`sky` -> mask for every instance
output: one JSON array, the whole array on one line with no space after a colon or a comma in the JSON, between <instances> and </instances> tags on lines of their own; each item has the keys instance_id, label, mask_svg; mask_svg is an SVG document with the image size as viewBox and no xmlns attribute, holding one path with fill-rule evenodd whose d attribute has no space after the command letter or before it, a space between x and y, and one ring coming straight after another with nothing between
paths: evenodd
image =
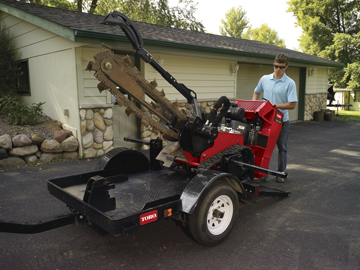
<instances>
[{"instance_id":1,"label":"sky","mask_svg":"<svg viewBox=\"0 0 360 270\"><path fill-rule=\"evenodd\" d=\"M219 28L221 25L221 19L225 19L225 13L229 11L232 7L236 7L241 6L246 12L246 17L248 18L250 25L254 28L260 27L260 24L267 23L269 27L277 32L279 37L284 40L287 48L292 49L299 47L298 40L301 34L301 27L295 27L296 18L294 17L292 12L285 12L288 8L287 0L208 0L194 0L194 2L198 2L197 9L195 16L197 20L202 22L205 27L206 32L220 35ZM170 6L176 5L179 0L169 0Z\"/></svg>"}]
</instances>

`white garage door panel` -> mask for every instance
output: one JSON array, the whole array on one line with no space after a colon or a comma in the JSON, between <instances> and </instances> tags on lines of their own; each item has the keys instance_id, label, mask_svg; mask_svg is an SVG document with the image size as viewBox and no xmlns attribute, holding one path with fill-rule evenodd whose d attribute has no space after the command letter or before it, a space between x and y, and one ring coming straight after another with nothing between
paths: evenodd
<instances>
[{"instance_id":1,"label":"white garage door panel","mask_svg":"<svg viewBox=\"0 0 360 270\"><path fill-rule=\"evenodd\" d=\"M251 65L245 64L241 64L238 71L237 78L237 86L236 99L251 100L253 95L253 92L259 81L262 76L264 75L273 73L273 66ZM289 67L285 74L295 81L296 85L298 98L299 98L299 82L300 68L293 68ZM298 106L297 104L295 110L289 110L290 121L294 121L298 119Z\"/></svg>"},{"instance_id":2,"label":"white garage door panel","mask_svg":"<svg viewBox=\"0 0 360 270\"><path fill-rule=\"evenodd\" d=\"M128 148L137 147L137 144L133 143L126 142L124 141L124 137L138 138L137 137L137 118L135 114L131 114L130 116L127 116L125 112L126 107L124 106L115 105L113 108L113 119L114 141L114 147L126 147Z\"/></svg>"},{"instance_id":3,"label":"white garage door panel","mask_svg":"<svg viewBox=\"0 0 360 270\"><path fill-rule=\"evenodd\" d=\"M286 72L287 75L295 81L297 94L298 99L299 101L299 93L300 75L300 69L298 68L291 68L291 65ZM298 120L298 104L297 102L295 109L291 110L289 110L289 117L290 121L294 121Z\"/></svg>"}]
</instances>

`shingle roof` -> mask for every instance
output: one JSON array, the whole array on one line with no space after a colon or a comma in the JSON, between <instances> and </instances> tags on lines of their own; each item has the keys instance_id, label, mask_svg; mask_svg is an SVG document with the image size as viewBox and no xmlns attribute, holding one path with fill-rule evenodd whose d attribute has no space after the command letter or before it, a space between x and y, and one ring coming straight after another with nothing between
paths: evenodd
<instances>
[{"instance_id":1,"label":"shingle roof","mask_svg":"<svg viewBox=\"0 0 360 270\"><path fill-rule=\"evenodd\" d=\"M272 57L279 53L286 53L291 59L291 61L300 62L311 64L318 64L324 66L341 66L342 64L329 60L310 55L292 50L261 42L199 32L168 27L140 22L134 22L144 41L146 47L146 39L155 40L166 43L168 47L172 43L176 45L185 45L189 48L201 47L202 50L207 50L212 51L216 49L223 52L229 49L229 53L233 52L235 55L240 53L255 55L260 58L267 58ZM97 33L105 33L115 35L124 35L121 29L117 27L99 24L105 16L84 13L27 3L10 0L0 0L0 2L23 11L63 26L73 30L79 30Z\"/></svg>"}]
</instances>

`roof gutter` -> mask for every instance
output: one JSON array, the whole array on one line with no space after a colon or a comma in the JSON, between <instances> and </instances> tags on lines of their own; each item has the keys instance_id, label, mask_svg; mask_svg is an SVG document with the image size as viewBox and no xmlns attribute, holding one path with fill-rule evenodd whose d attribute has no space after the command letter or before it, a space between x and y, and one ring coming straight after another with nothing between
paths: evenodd
<instances>
[{"instance_id":1,"label":"roof gutter","mask_svg":"<svg viewBox=\"0 0 360 270\"><path fill-rule=\"evenodd\" d=\"M254 58L264 60L269 60L273 61L274 55L263 54L247 52L230 49L221 48L204 46L189 44L168 41L151 39L147 38L143 38L144 43L150 46L162 47L166 47L180 50L186 52L192 51L213 53L231 56L232 57L239 57ZM122 42L126 42L130 43L125 35L113 34L101 32L91 31L87 30L75 29L74 32L76 42L76 37L83 37L95 39L116 41ZM340 67L344 67L345 65L341 63L330 63L307 60L299 59L295 58L291 58L292 65L295 64L310 66L318 66L339 68ZM94 40L93 44L94 43L99 43L98 41Z\"/></svg>"}]
</instances>

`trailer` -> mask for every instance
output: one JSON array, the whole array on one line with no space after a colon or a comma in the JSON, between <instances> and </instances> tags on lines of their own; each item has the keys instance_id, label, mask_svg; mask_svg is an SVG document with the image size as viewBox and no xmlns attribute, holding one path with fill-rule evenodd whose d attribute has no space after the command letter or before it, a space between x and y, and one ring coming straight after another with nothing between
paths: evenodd
<instances>
[{"instance_id":1,"label":"trailer","mask_svg":"<svg viewBox=\"0 0 360 270\"><path fill-rule=\"evenodd\" d=\"M196 92L177 82L173 76L163 69L145 49L140 35L131 20L119 12L111 12L102 23L110 25L119 25L132 44L136 54L153 67L187 99L190 113L180 111L175 104L166 99L164 93L157 90L155 82L148 83L136 69L132 68L128 58L122 59L111 51L110 47L104 45L101 51L94 55L95 61L89 62L87 69L94 72L94 76L100 81L98 87L100 91L109 90L115 97L118 103L127 107L128 113L134 113L141 119L143 124L151 126L153 132L158 132L159 136L156 140L145 141L134 138L124 138L124 140L148 145L150 150L146 152L127 148L117 148L110 151L102 157L93 171L48 180L48 192L70 207L71 212L67 215L45 222L32 224L0 221L0 232L25 233L37 233L73 223L78 218L94 223L113 235L134 233L143 226L164 219L170 219L187 229L198 243L209 246L221 243L230 233L237 219L239 203L253 202L258 195L287 198L290 193L260 185L254 181L268 174L287 178L287 173L268 170L270 159L283 124L283 114L267 101L230 100L224 96L220 97L209 114L204 114L197 101ZM134 105L133 101L138 102L152 113L160 118L161 122L156 121ZM145 94L152 99L150 104L144 100Z\"/></svg>"}]
</instances>

